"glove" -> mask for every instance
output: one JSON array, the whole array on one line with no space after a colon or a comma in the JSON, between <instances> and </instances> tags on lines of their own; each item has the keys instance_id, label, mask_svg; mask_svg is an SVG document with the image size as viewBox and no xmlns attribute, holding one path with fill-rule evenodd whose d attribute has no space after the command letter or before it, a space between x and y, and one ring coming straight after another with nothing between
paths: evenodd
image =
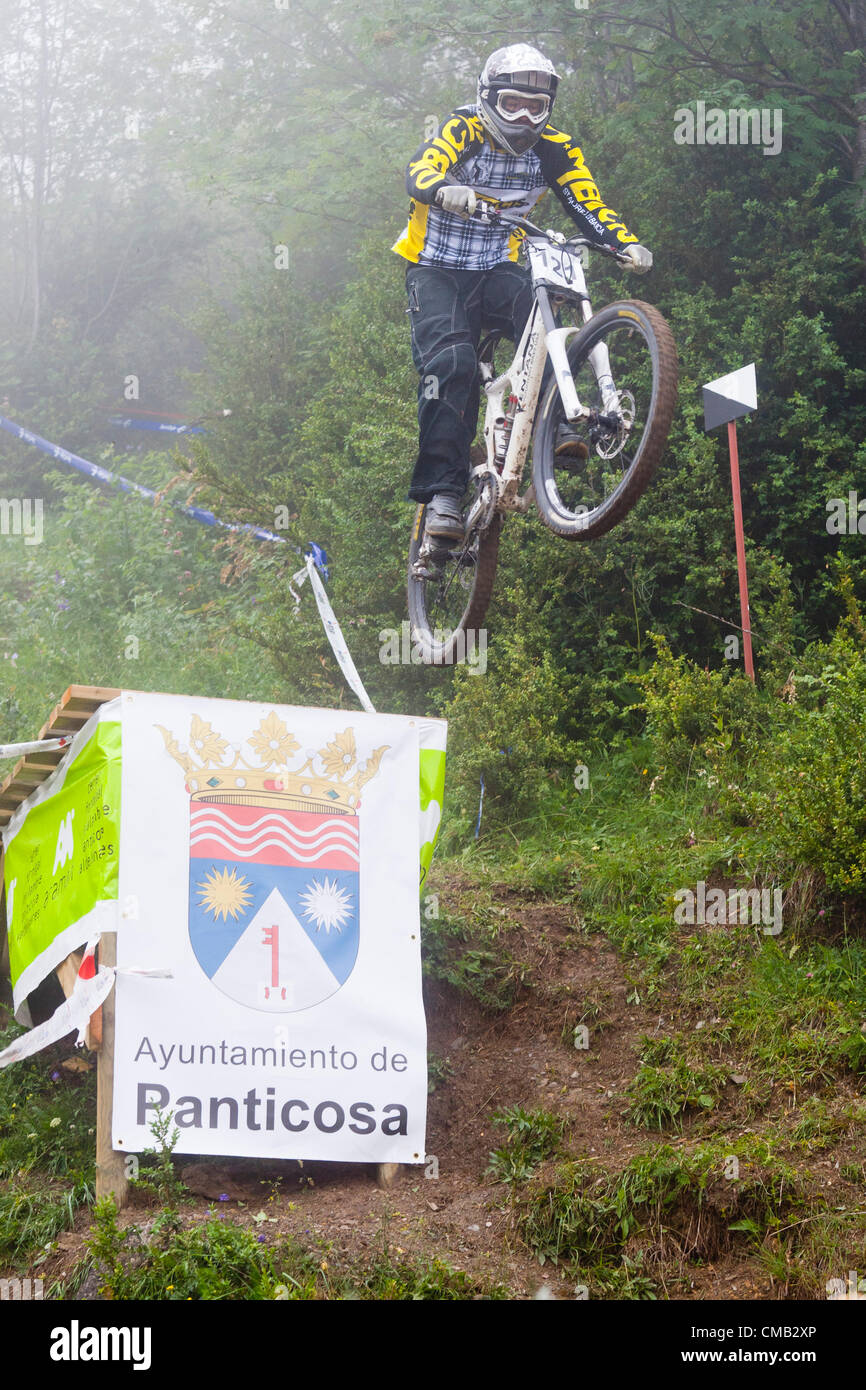
<instances>
[{"instance_id":1,"label":"glove","mask_svg":"<svg viewBox=\"0 0 866 1390\"><path fill-rule=\"evenodd\" d=\"M477 201L475 193L471 187L463 185L445 185L438 190L435 199L436 203L446 212L467 217L471 216L475 211Z\"/></svg>"},{"instance_id":2,"label":"glove","mask_svg":"<svg viewBox=\"0 0 866 1390\"><path fill-rule=\"evenodd\" d=\"M644 274L652 268L653 262L653 255L647 248L635 243L626 246L623 250L623 254L628 257L632 264L628 268L639 274Z\"/></svg>"}]
</instances>

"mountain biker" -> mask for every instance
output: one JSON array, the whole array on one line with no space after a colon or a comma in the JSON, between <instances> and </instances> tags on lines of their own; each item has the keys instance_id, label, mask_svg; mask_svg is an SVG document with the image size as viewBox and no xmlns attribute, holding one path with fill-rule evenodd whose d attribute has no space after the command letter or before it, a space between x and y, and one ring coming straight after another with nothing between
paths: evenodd
<instances>
[{"instance_id":1,"label":"mountain biker","mask_svg":"<svg viewBox=\"0 0 866 1390\"><path fill-rule=\"evenodd\" d=\"M639 274L652 268L652 255L604 203L576 142L549 122L559 78L551 62L535 48L521 43L500 48L489 56L479 77L476 102L456 108L420 147L407 167L406 186L411 199L408 225L392 249L405 258L413 359L420 376L418 392L419 451L407 497L426 504L426 532L448 543L463 538L461 503L469 477L469 451L476 430L480 393L477 351L482 323L519 341L533 303L529 271L516 263L520 237L510 229L471 220L479 196L526 218L538 200L551 188L582 233L598 242L623 248ZM556 452L584 451L586 447L568 431Z\"/></svg>"}]
</instances>

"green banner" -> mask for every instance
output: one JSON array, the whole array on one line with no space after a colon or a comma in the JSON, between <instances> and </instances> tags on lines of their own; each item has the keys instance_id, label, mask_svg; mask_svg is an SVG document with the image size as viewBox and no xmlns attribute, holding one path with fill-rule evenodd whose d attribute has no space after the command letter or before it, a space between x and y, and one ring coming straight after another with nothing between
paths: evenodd
<instances>
[{"instance_id":1,"label":"green banner","mask_svg":"<svg viewBox=\"0 0 866 1390\"><path fill-rule=\"evenodd\" d=\"M421 881L423 886L430 867L439 830L444 793L446 755L444 749L422 747L419 754L420 770L420 803L423 837L420 853Z\"/></svg>"},{"instance_id":2,"label":"green banner","mask_svg":"<svg viewBox=\"0 0 866 1390\"><path fill-rule=\"evenodd\" d=\"M92 926L107 927L105 917L97 924L90 918L100 903L117 903L118 892L121 765L121 725L118 719L97 721L90 737L60 775L56 774L35 793L22 821L16 816L4 834L6 899L11 975L16 1010L29 992L70 952L85 941ZM58 783L56 790L50 790L55 777Z\"/></svg>"}]
</instances>

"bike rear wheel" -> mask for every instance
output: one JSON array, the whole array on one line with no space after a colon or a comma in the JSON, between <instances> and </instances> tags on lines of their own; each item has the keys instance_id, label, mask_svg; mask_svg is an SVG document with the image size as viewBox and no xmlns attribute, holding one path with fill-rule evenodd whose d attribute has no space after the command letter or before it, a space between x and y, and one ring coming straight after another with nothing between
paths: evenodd
<instances>
[{"instance_id":1,"label":"bike rear wheel","mask_svg":"<svg viewBox=\"0 0 866 1390\"><path fill-rule=\"evenodd\" d=\"M677 400L678 374L676 351L670 328L656 308L639 301L625 301L608 306L592 318L568 344L568 356L581 404L590 406L595 414L570 426L585 454L556 455L566 417L555 381L539 406L533 441L533 478L536 504L544 522L555 534L572 539L589 539L603 535L622 520L647 488L664 452ZM607 348L616 397L603 390L590 354L601 343Z\"/></svg>"},{"instance_id":2,"label":"bike rear wheel","mask_svg":"<svg viewBox=\"0 0 866 1390\"><path fill-rule=\"evenodd\" d=\"M481 627L490 601L496 570L502 522L501 514L494 514L487 526L451 548L424 544L426 504L419 504L410 539L408 574L408 604L412 635L424 664L450 666L476 659L473 654L486 650L486 634L481 638Z\"/></svg>"}]
</instances>

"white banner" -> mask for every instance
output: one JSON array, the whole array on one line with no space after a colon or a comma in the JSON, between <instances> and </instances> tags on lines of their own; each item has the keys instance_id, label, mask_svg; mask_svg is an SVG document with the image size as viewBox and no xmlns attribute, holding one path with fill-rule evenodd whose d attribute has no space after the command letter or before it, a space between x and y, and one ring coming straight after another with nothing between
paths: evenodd
<instances>
[{"instance_id":1,"label":"white banner","mask_svg":"<svg viewBox=\"0 0 866 1390\"><path fill-rule=\"evenodd\" d=\"M151 1124L160 1106L169 1112L180 1133L177 1153L417 1163L424 1159L426 1107L426 1033L421 994L419 901L419 720L403 717L123 692L119 964L172 971L169 980L118 975L113 1143L120 1150L139 1151L154 1144Z\"/></svg>"}]
</instances>

